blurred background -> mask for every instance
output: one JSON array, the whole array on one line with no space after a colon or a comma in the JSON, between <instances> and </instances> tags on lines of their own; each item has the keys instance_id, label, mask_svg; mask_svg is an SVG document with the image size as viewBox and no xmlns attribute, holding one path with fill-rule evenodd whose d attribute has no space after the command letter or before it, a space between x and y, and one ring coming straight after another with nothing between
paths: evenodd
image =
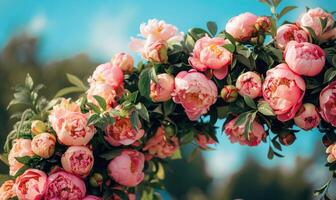
<instances>
[{"instance_id":1,"label":"blurred background","mask_svg":"<svg viewBox=\"0 0 336 200\"><path fill-rule=\"evenodd\" d=\"M70 0L47 1L29 0L0 0L0 142L1 147L12 123L9 119L10 112L6 108L12 96L12 87L23 82L25 75L29 72L35 81L43 83L49 87L42 92L47 96L51 97L61 88L68 85L64 73L72 73L86 80L98 64L109 61L113 54L121 51L131 53L138 61L140 57L129 50L128 45L131 36L136 36L139 31L139 25L151 18L163 19L167 22L175 25L182 31L186 31L192 27L205 27L206 22L211 20L217 22L222 30L229 18L247 11L253 12L258 15L269 15L269 9L263 4L255 0L188 0L184 1L178 0L163 1L145 0L82 1ZM285 158L267 159L268 144L263 144L257 147L244 147L237 144L231 144L225 136L218 132L219 144L214 146L217 150L204 152L191 163L184 160L171 161L166 180L168 193L162 192L164 199L201 200L219 200L234 199L257 200L265 199L284 200L315 199L312 195L313 189L321 186L329 177L327 169L323 167L326 159L321 141L322 135L316 130L298 133L296 142L284 150ZM305 6L312 7L321 7L330 11L336 11L336 2L332 0L284 0L280 8L289 5L295 5L300 8L284 17L292 22L305 10ZM183 153L190 153L187 147ZM218 124L219 128L223 122L219 120Z\"/></svg>"}]
</instances>

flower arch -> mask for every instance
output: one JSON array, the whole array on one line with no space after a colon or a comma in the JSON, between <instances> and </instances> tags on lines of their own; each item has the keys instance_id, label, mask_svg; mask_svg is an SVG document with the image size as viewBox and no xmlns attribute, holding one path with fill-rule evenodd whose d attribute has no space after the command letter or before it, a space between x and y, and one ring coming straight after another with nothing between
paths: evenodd
<instances>
[{"instance_id":1,"label":"flower arch","mask_svg":"<svg viewBox=\"0 0 336 200\"><path fill-rule=\"evenodd\" d=\"M280 0L262 0L271 10L271 16L257 16L248 12L231 18L223 31L218 32L215 22L207 22L207 30L200 28L192 28L186 33L179 32L176 27L163 21L152 19L140 26L140 38L133 38L129 46L133 50L141 54L142 59L134 69L134 59L126 53L118 53L107 63L99 65L88 80L88 86L72 74L67 75L72 86L62 89L51 99L39 96L38 92L43 86L34 84L32 78L28 75L23 85L16 87L14 97L9 106L24 104L22 112L14 116L18 119L7 138L1 158L10 167L9 175L2 175L0 195L4 199L71 199L134 199L137 194L142 200L155 199L155 189L162 187L162 176L165 166L163 160L181 158L180 147L195 140L198 145L195 149L207 149L209 144L217 143L216 130L221 129L231 142L249 146L258 146L262 141L269 144L268 158L283 157L281 153L283 147L294 143L298 129L307 130L318 128L323 135L323 140L328 156L326 165L333 177L336 165L335 127L336 123L336 49L336 28L333 14L320 8L308 9L295 23L287 22L279 26L279 20L296 7L288 6L277 12ZM331 178L316 194L326 198ZM226 119L222 127L215 127L216 119ZM71 93L80 93L76 98L60 98ZM39 186L32 189L31 182Z\"/></svg>"}]
</instances>

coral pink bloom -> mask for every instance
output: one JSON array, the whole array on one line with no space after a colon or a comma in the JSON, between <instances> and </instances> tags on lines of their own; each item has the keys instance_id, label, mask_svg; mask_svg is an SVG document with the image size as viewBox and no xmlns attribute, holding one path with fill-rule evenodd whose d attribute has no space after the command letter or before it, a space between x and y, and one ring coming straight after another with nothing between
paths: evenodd
<instances>
[{"instance_id":1,"label":"coral pink bloom","mask_svg":"<svg viewBox=\"0 0 336 200\"><path fill-rule=\"evenodd\" d=\"M255 26L258 17L252 13L246 12L234 17L230 19L226 25L226 26L225 30L230 34L238 41L242 42L250 39L256 31Z\"/></svg>"},{"instance_id":2,"label":"coral pink bloom","mask_svg":"<svg viewBox=\"0 0 336 200\"><path fill-rule=\"evenodd\" d=\"M266 136L263 126L256 121L253 121L251 131L248 133L249 139L246 139L244 135L245 126L245 122L241 125L235 127L235 123L238 117L236 117L228 123L225 126L224 133L228 136L231 143L235 143L237 142L242 145L255 146L259 145L264 137Z\"/></svg>"},{"instance_id":3,"label":"coral pink bloom","mask_svg":"<svg viewBox=\"0 0 336 200\"><path fill-rule=\"evenodd\" d=\"M207 149L208 147L208 145L214 144L217 142L214 140L209 136L202 134L198 134L195 138L195 140L200 147L204 149Z\"/></svg>"},{"instance_id":4,"label":"coral pink bloom","mask_svg":"<svg viewBox=\"0 0 336 200\"><path fill-rule=\"evenodd\" d=\"M327 155L328 153L327 161L330 163L332 163L336 161L336 144L334 144L330 145L326 150Z\"/></svg>"},{"instance_id":5,"label":"coral pink bloom","mask_svg":"<svg viewBox=\"0 0 336 200\"><path fill-rule=\"evenodd\" d=\"M287 64L280 64L274 68L267 71L267 75L263 84L263 97L271 107L277 116L280 121L287 121L293 118L301 106L302 104L302 100L304 96L306 87L304 81L301 77L290 70Z\"/></svg>"},{"instance_id":6,"label":"coral pink bloom","mask_svg":"<svg viewBox=\"0 0 336 200\"><path fill-rule=\"evenodd\" d=\"M13 190L14 182L13 180L8 180L6 181L1 185L0 190L0 199L3 200L9 200L15 196L15 194Z\"/></svg>"},{"instance_id":7,"label":"coral pink bloom","mask_svg":"<svg viewBox=\"0 0 336 200\"><path fill-rule=\"evenodd\" d=\"M154 136L148 140L144 148L142 150L147 151L152 155L163 159L172 156L176 151L179 147L179 143L178 138L174 136L168 137L165 134L164 128L163 127L159 127L156 132Z\"/></svg>"},{"instance_id":8,"label":"coral pink bloom","mask_svg":"<svg viewBox=\"0 0 336 200\"><path fill-rule=\"evenodd\" d=\"M241 74L238 78L236 83L236 87L238 90L239 94L243 96L247 96L253 99L262 95L261 88L262 88L262 84L260 75L254 72L250 72L252 71Z\"/></svg>"},{"instance_id":9,"label":"coral pink bloom","mask_svg":"<svg viewBox=\"0 0 336 200\"><path fill-rule=\"evenodd\" d=\"M322 117L326 122L331 123L332 126L336 127L336 81L335 81L331 83L321 91L319 99L320 105L320 113Z\"/></svg>"},{"instance_id":10,"label":"coral pink bloom","mask_svg":"<svg viewBox=\"0 0 336 200\"><path fill-rule=\"evenodd\" d=\"M218 93L217 88L213 81L209 80L205 75L194 70L190 70L189 72L185 71L180 72L175 78L175 89L172 95L175 103L181 104L184 108L187 115L190 120L195 121L202 115L206 113L209 109L211 105L212 105L216 102Z\"/></svg>"},{"instance_id":11,"label":"coral pink bloom","mask_svg":"<svg viewBox=\"0 0 336 200\"><path fill-rule=\"evenodd\" d=\"M232 61L232 53L227 50L223 46L228 43L225 39L217 37L215 38L211 38L205 35L202 39L197 40L191 57L189 57L189 62L191 66L195 69L199 71L205 71L209 69L212 69L215 76L219 79L224 79L227 74L229 66Z\"/></svg>"},{"instance_id":12,"label":"coral pink bloom","mask_svg":"<svg viewBox=\"0 0 336 200\"><path fill-rule=\"evenodd\" d=\"M111 160L108 166L108 170L109 176L115 180L118 183L125 186L129 187L133 187L137 185L141 182L142 182L144 178L144 174L143 171L145 158L143 154L135 150L123 150L120 155Z\"/></svg>"},{"instance_id":13,"label":"coral pink bloom","mask_svg":"<svg viewBox=\"0 0 336 200\"><path fill-rule=\"evenodd\" d=\"M103 98L105 100L107 109L114 107L117 105L117 101L120 95L122 94L117 94L118 91L114 90L114 89L111 85L104 83L100 83L92 82L90 85L90 87L87 92L87 96L88 102L92 103L98 106L100 105L94 97L95 96L99 96Z\"/></svg>"},{"instance_id":14,"label":"coral pink bloom","mask_svg":"<svg viewBox=\"0 0 336 200\"><path fill-rule=\"evenodd\" d=\"M50 123L51 121L52 127L56 132L58 140L63 144L68 146L73 145L87 145L94 135L95 129L93 125L87 127L87 122L88 118L86 114L81 113L79 105L69 101L71 100L62 99L61 103L53 107L50 113L49 118Z\"/></svg>"},{"instance_id":15,"label":"coral pink bloom","mask_svg":"<svg viewBox=\"0 0 336 200\"><path fill-rule=\"evenodd\" d=\"M14 176L20 168L24 166L25 165L21 163L16 160L17 157L21 157L30 156L30 157L34 156L34 154L31 148L31 141L32 140L19 138L19 139L14 139L12 148L10 151L8 157L8 161L10 170L9 174L12 176Z\"/></svg>"},{"instance_id":16,"label":"coral pink bloom","mask_svg":"<svg viewBox=\"0 0 336 200\"><path fill-rule=\"evenodd\" d=\"M164 74L159 74L157 77L157 82L153 82L153 80L150 85L150 96L153 102L164 102L169 100L170 98L171 100L171 95L174 89L174 82L175 80L173 76L166 73L162 73Z\"/></svg>"},{"instance_id":17,"label":"coral pink bloom","mask_svg":"<svg viewBox=\"0 0 336 200\"><path fill-rule=\"evenodd\" d=\"M295 124L299 127L305 130L309 130L314 128L318 126L320 122L321 119L318 113L316 106L310 103L307 103L303 104L299 111L297 113L294 119Z\"/></svg>"},{"instance_id":18,"label":"coral pink bloom","mask_svg":"<svg viewBox=\"0 0 336 200\"><path fill-rule=\"evenodd\" d=\"M92 195L88 195L90 196L86 196L83 200L103 200L103 198Z\"/></svg>"},{"instance_id":19,"label":"coral pink bloom","mask_svg":"<svg viewBox=\"0 0 336 200\"><path fill-rule=\"evenodd\" d=\"M118 66L123 72L127 73L131 73L133 72L134 64L134 60L131 55L130 55L126 53L117 53L111 60L112 66Z\"/></svg>"},{"instance_id":20,"label":"coral pink bloom","mask_svg":"<svg viewBox=\"0 0 336 200\"><path fill-rule=\"evenodd\" d=\"M33 152L37 155L43 158L50 158L54 153L56 143L56 139L54 135L49 133L42 133L37 135L32 139L31 146Z\"/></svg>"},{"instance_id":21,"label":"coral pink bloom","mask_svg":"<svg viewBox=\"0 0 336 200\"><path fill-rule=\"evenodd\" d=\"M318 7L317 8L311 9L309 9L309 11L302 15L298 22L302 28L308 27L312 28L317 36L318 37L319 37L323 34L324 30L328 30L334 24L334 20L333 16L329 13L326 12L322 9ZM326 29L322 30L323 27L322 26L321 19L327 19L327 23L325 28Z\"/></svg>"},{"instance_id":22,"label":"coral pink bloom","mask_svg":"<svg viewBox=\"0 0 336 200\"><path fill-rule=\"evenodd\" d=\"M110 63L106 63L98 66L95 70L92 75L88 80L88 81L90 84L90 86L93 82L98 83L103 83L108 84L114 88L116 90L123 85L124 78L122 70L117 66L113 65Z\"/></svg>"},{"instance_id":23,"label":"coral pink bloom","mask_svg":"<svg viewBox=\"0 0 336 200\"><path fill-rule=\"evenodd\" d=\"M48 177L48 185L45 197L45 200L54 200L59 199L76 200L83 199L86 193L86 188L85 183L81 179L76 176L69 173L63 172L58 172L53 174Z\"/></svg>"},{"instance_id":24,"label":"coral pink bloom","mask_svg":"<svg viewBox=\"0 0 336 200\"><path fill-rule=\"evenodd\" d=\"M314 76L320 73L322 70L325 64L325 55L323 50L318 46L317 45L306 42L299 43L295 41L290 41L292 42L289 42L284 52L284 57L286 62L291 70L300 75L309 76Z\"/></svg>"},{"instance_id":25,"label":"coral pink bloom","mask_svg":"<svg viewBox=\"0 0 336 200\"><path fill-rule=\"evenodd\" d=\"M62 166L64 170L70 173L74 174L78 176L85 177L89 174L92 168L94 163L94 159L92 151L88 148L84 146L70 146L65 152L62 156L61 160Z\"/></svg>"},{"instance_id":26,"label":"coral pink bloom","mask_svg":"<svg viewBox=\"0 0 336 200\"><path fill-rule=\"evenodd\" d=\"M42 171L35 169L27 169L23 174L16 178L14 188L14 190L17 196L20 200L39 200L43 199L45 193L47 188L47 175Z\"/></svg>"},{"instance_id":27,"label":"coral pink bloom","mask_svg":"<svg viewBox=\"0 0 336 200\"><path fill-rule=\"evenodd\" d=\"M294 24L284 24L278 28L276 36L276 42L278 47L282 49L284 49L287 45L287 43L294 40L300 43L301 42L308 42L309 38L308 34L306 32L296 25Z\"/></svg>"}]
</instances>

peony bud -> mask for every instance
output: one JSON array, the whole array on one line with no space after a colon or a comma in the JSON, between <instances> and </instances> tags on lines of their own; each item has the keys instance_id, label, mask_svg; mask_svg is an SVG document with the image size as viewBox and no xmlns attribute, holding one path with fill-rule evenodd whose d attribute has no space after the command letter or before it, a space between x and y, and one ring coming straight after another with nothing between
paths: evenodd
<instances>
[{"instance_id":1,"label":"peony bud","mask_svg":"<svg viewBox=\"0 0 336 200\"><path fill-rule=\"evenodd\" d=\"M153 62L163 63L167 63L168 59L167 50L168 52L168 47L166 42L162 41L158 41L148 44L145 48L145 52L143 52L143 57L147 60Z\"/></svg>"},{"instance_id":2,"label":"peony bud","mask_svg":"<svg viewBox=\"0 0 336 200\"><path fill-rule=\"evenodd\" d=\"M133 71L134 65L134 61L130 54L123 53L117 53L111 60L111 62L113 66L118 66L123 72L128 73L132 73Z\"/></svg>"},{"instance_id":3,"label":"peony bud","mask_svg":"<svg viewBox=\"0 0 336 200\"><path fill-rule=\"evenodd\" d=\"M34 136L44 132L48 129L47 128L44 122L43 122L39 120L34 120L31 125L31 131Z\"/></svg>"},{"instance_id":4,"label":"peony bud","mask_svg":"<svg viewBox=\"0 0 336 200\"><path fill-rule=\"evenodd\" d=\"M90 177L89 182L92 187L100 187L102 185L103 181L103 176L99 173L95 173Z\"/></svg>"},{"instance_id":5,"label":"peony bud","mask_svg":"<svg viewBox=\"0 0 336 200\"><path fill-rule=\"evenodd\" d=\"M304 103L296 115L294 119L295 124L299 127L305 130L309 130L314 128L317 127L321 120L317 109L314 104L308 103Z\"/></svg>"},{"instance_id":6,"label":"peony bud","mask_svg":"<svg viewBox=\"0 0 336 200\"><path fill-rule=\"evenodd\" d=\"M262 95L262 83L260 75L254 72L249 71L249 72L244 73L239 76L236 83L236 87L240 95L245 96L247 96L253 99L257 97Z\"/></svg>"},{"instance_id":7,"label":"peony bud","mask_svg":"<svg viewBox=\"0 0 336 200\"><path fill-rule=\"evenodd\" d=\"M226 87L225 85L221 91L221 96L225 102L229 102L229 103L233 102L237 99L238 95L238 90L235 86L231 85L226 85Z\"/></svg>"},{"instance_id":8,"label":"peony bud","mask_svg":"<svg viewBox=\"0 0 336 200\"><path fill-rule=\"evenodd\" d=\"M293 144L296 139L296 137L294 133L281 133L279 136L279 140L282 145L288 146L292 144Z\"/></svg>"},{"instance_id":9,"label":"peony bud","mask_svg":"<svg viewBox=\"0 0 336 200\"><path fill-rule=\"evenodd\" d=\"M53 135L49 133L42 133L40 134L35 136L32 141L31 144L32 151L37 155L43 158L50 158L54 153L56 141L56 137Z\"/></svg>"},{"instance_id":10,"label":"peony bud","mask_svg":"<svg viewBox=\"0 0 336 200\"><path fill-rule=\"evenodd\" d=\"M328 155L327 159L328 163L332 163L336 161L336 144L333 144L329 146L326 150L326 152Z\"/></svg>"},{"instance_id":11,"label":"peony bud","mask_svg":"<svg viewBox=\"0 0 336 200\"><path fill-rule=\"evenodd\" d=\"M159 74L157 77L157 81L156 83L152 81L151 80L150 87L150 98L151 98L153 102L164 102L169 100L170 98L171 100L171 94L173 93L175 80L173 76L166 73L162 73L164 74Z\"/></svg>"},{"instance_id":12,"label":"peony bud","mask_svg":"<svg viewBox=\"0 0 336 200\"><path fill-rule=\"evenodd\" d=\"M334 143L326 136L328 135L324 135L322 138L322 141L325 147L328 147Z\"/></svg>"},{"instance_id":13,"label":"peony bud","mask_svg":"<svg viewBox=\"0 0 336 200\"><path fill-rule=\"evenodd\" d=\"M256 26L256 30L266 32L270 32L271 24L271 22L269 18L265 16L261 16L263 17L258 17L256 21L255 28Z\"/></svg>"}]
</instances>

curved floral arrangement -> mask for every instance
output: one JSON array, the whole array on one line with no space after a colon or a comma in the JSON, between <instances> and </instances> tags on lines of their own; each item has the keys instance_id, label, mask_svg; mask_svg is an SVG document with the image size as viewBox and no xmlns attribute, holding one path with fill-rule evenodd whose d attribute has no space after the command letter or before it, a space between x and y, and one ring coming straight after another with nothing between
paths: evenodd
<instances>
[{"instance_id":1,"label":"curved floral arrangement","mask_svg":"<svg viewBox=\"0 0 336 200\"><path fill-rule=\"evenodd\" d=\"M31 200L50 199L74 200L111 199L135 199L136 195L143 200L158 199L155 189L163 189L165 159L176 159L181 157L180 147L195 141L197 144L191 156L217 141L215 124L218 119L225 119L222 130L232 143L257 147L262 141L269 145L268 158L283 157L280 153L283 147L292 144L299 129L308 130L318 127L319 131L324 134L323 139L328 157L326 165L331 172L331 178L316 194L327 199L327 191L336 167L336 147L335 143L336 109L336 54L336 29L333 15L320 8L309 9L294 23L286 22L278 27L279 18L296 7L288 6L276 13L280 0L262 0L271 8L272 16L257 16L251 13L244 13L230 19L224 30L217 34L217 26L213 21L207 24L208 30L193 27L186 34L179 32L175 26L153 19L140 26L141 38L133 38L130 44L131 49L140 53L143 58L134 69L133 57L122 52L114 56L110 62L98 66L88 81L89 87L73 75L68 75L68 79L73 85L58 92L55 98L49 100L38 95L41 85L35 86L29 74L24 85L18 86L9 107L20 103L21 112L12 116L19 119L8 136L1 159L10 167L9 175L1 175L0 199L27 199ZM73 92L80 92L79 98L58 98Z\"/></svg>"}]
</instances>

